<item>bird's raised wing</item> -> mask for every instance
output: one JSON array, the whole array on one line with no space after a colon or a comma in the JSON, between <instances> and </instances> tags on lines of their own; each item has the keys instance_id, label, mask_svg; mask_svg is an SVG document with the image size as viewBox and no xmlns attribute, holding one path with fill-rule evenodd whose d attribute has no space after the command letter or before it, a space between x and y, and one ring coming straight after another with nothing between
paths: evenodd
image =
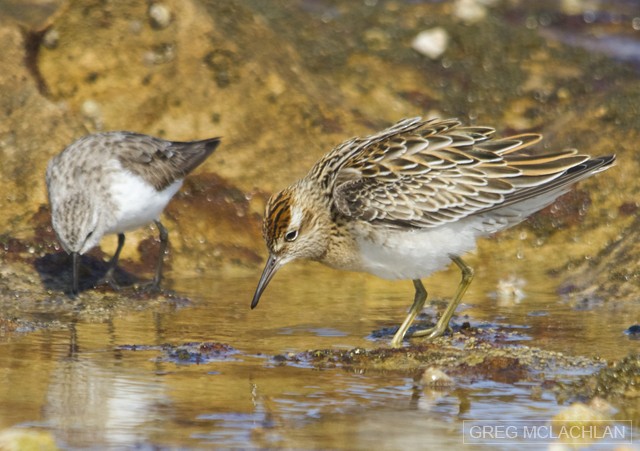
<instances>
[{"instance_id":1,"label":"bird's raised wing","mask_svg":"<svg viewBox=\"0 0 640 451\"><path fill-rule=\"evenodd\" d=\"M548 189L560 189L566 183L554 182L589 160L588 156L578 155L576 150L568 150L540 155L531 155L522 150L541 140L541 135L526 134L499 139L492 138L494 129L486 127L464 127L456 120L423 120L415 118L402 121L377 135L349 140L339 146L324 159L324 164L334 168L332 181L333 205L340 214L370 222L383 222L389 225L418 228L433 227L469 216L527 200L545 193ZM575 175L567 184L577 181Z\"/></svg>"}]
</instances>

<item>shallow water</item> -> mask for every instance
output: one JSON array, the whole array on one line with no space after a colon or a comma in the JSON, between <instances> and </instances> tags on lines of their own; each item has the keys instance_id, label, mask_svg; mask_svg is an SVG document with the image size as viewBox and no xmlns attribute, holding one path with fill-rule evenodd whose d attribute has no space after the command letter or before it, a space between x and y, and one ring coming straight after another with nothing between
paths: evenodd
<instances>
[{"instance_id":1,"label":"shallow water","mask_svg":"<svg viewBox=\"0 0 640 451\"><path fill-rule=\"evenodd\" d=\"M339 368L317 370L306 363L285 363L273 357L283 353L325 348L338 349L384 346L391 337L373 333L398 325L411 300L411 284L406 282L382 282L367 275L340 273L311 263L286 267L272 282L256 310L248 307L258 275L230 278L197 278L174 280L171 287L192 299L157 309L115 314L104 322L70 321L68 330L44 331L14 335L0 346L3 385L0 391L0 428L13 426L50 430L60 445L73 449L92 447L201 447L339 449L401 449L430 443L434 448L461 445L463 420L480 419L547 420L563 408L552 394L525 382L513 384L484 380L459 380L452 390L425 391L414 382L414 374L374 371L349 371ZM475 281L453 322L470 321L474 326L501 325L517 333L514 342L580 355L598 354L605 359L619 358L636 349L639 343L624 336L623 331L640 312L637 305L614 305L611 301L589 306L573 305L553 294L553 280L542 286L535 279L546 279L532 268L529 275L511 264L508 268L528 283L520 288L525 296L518 302L495 299L497 276L482 277ZM170 360L159 345L217 341L232 346L237 352L224 352L219 359L199 363ZM452 291L459 277L453 269L430 278L427 287L438 299ZM593 367L571 373L550 375L563 379L593 371ZM434 313L438 308L432 305L426 313Z\"/></svg>"}]
</instances>

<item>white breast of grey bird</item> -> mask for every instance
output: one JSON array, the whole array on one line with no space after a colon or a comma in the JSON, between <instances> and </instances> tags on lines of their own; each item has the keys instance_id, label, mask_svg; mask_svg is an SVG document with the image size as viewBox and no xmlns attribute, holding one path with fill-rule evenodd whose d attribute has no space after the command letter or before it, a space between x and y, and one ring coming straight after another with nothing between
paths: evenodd
<instances>
[{"instance_id":1,"label":"white breast of grey bird","mask_svg":"<svg viewBox=\"0 0 640 451\"><path fill-rule=\"evenodd\" d=\"M113 202L116 207L113 223L108 225L105 233L122 233L142 227L157 219L171 199L180 188L183 180L179 179L160 191L156 190L153 186L134 173L122 169L109 173L112 179L108 187ZM116 159L112 164L121 165Z\"/></svg>"}]
</instances>

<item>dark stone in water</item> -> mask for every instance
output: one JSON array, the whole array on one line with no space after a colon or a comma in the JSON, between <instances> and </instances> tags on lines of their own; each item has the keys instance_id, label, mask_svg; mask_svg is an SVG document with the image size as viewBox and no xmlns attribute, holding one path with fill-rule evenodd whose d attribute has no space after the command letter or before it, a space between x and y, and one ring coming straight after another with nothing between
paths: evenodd
<instances>
[{"instance_id":1,"label":"dark stone in water","mask_svg":"<svg viewBox=\"0 0 640 451\"><path fill-rule=\"evenodd\" d=\"M630 338L635 339L640 339L640 324L636 324L631 326L626 330L625 329L625 334L629 336Z\"/></svg>"}]
</instances>

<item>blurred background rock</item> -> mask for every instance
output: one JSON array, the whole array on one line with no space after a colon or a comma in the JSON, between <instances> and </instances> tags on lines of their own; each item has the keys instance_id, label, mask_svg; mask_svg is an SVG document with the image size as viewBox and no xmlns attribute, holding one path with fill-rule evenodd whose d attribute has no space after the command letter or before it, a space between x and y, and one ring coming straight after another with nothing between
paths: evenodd
<instances>
[{"instance_id":1,"label":"blurred background rock","mask_svg":"<svg viewBox=\"0 0 640 451\"><path fill-rule=\"evenodd\" d=\"M497 127L498 133L540 132L546 136L542 146L553 148L576 147L591 155L618 154L618 166L589 180L524 225L481 243L478 257L490 272L492 259L525 258L560 277L565 295L637 299L640 282L638 202L640 71L640 13L633 2L585 0L546 1L468 0L445 1L215 0L126 1L122 0L0 0L0 141L2 193L0 197L1 289L42 291L34 260L61 251L50 226L43 172L49 159L82 134L122 128L178 141L223 136L222 146L187 182L165 212L172 251L167 263L175 276L206 271L259 271L265 251L260 232L262 211L268 196L303 175L319 157L348 137L373 133L406 116L457 117L464 122ZM149 228L129 234L122 258L123 266L143 264L150 272L157 244ZM93 255L101 257L115 250L116 238L106 238Z\"/></svg>"}]
</instances>

